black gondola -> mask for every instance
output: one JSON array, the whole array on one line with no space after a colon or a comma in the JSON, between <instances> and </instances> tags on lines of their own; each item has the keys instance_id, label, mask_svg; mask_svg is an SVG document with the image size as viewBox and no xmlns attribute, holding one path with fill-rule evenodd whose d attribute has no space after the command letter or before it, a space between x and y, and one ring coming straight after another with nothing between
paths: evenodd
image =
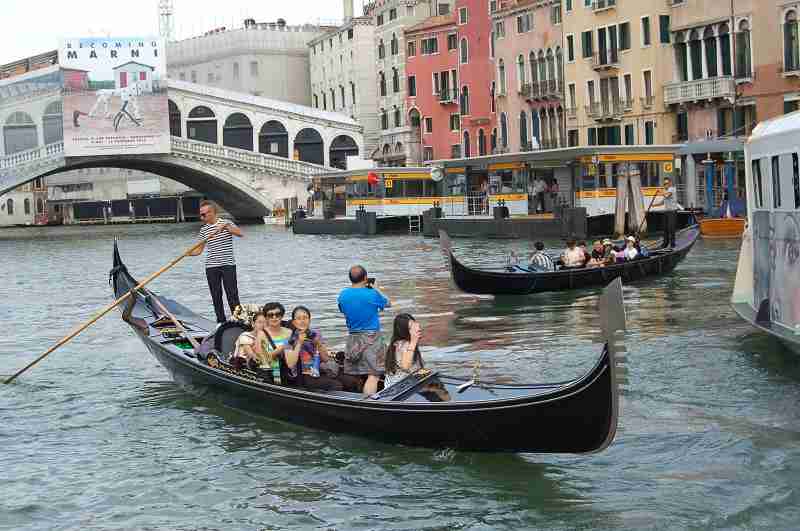
<instances>
[{"instance_id":1,"label":"black gondola","mask_svg":"<svg viewBox=\"0 0 800 531\"><path fill-rule=\"evenodd\" d=\"M232 367L221 361L225 356L198 356L165 314L171 313L196 340L208 342L216 325L179 304L148 291L139 294L122 315L149 350L170 373L175 381L193 391L219 400L229 406L265 416L319 429L356 434L383 441L433 448L455 448L464 450L557 453L585 453L603 450L613 441L617 429L619 371L616 355L625 350L620 336L625 327L621 282L617 280L606 289L600 303L602 320L606 341L603 352L591 370L581 377L569 381L528 385L503 385L455 378L430 370L413 375L371 397L342 391L317 392L269 383L256 372ZM121 260L115 243L114 265L109 276L114 295L119 298L137 284ZM216 344L221 352L229 351L241 330L234 325L224 325L217 330ZM158 311L162 304L167 312Z\"/></svg>"},{"instance_id":2,"label":"black gondola","mask_svg":"<svg viewBox=\"0 0 800 531\"><path fill-rule=\"evenodd\" d=\"M676 232L676 248L659 248L651 250L649 257L644 257L631 261L601 267L591 268L564 269L551 272L533 272L523 267L513 266L495 270L470 268L458 261L452 251L452 242L445 231L440 230L440 246L454 282L458 288L467 293L499 295L520 295L604 286L616 278L622 278L626 283L664 274L670 272L686 257L700 235L697 224Z\"/></svg>"}]
</instances>

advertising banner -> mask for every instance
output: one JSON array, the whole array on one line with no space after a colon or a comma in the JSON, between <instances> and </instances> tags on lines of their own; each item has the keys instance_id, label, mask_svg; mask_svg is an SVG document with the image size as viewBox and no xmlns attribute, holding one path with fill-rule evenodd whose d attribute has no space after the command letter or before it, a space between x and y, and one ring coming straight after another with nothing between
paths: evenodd
<instances>
[{"instance_id":1,"label":"advertising banner","mask_svg":"<svg viewBox=\"0 0 800 531\"><path fill-rule=\"evenodd\" d=\"M64 79L63 118L64 148L66 156L169 153L171 146L168 112L167 83L165 53L166 47L163 38L83 38L62 40L59 49L59 59Z\"/></svg>"}]
</instances>

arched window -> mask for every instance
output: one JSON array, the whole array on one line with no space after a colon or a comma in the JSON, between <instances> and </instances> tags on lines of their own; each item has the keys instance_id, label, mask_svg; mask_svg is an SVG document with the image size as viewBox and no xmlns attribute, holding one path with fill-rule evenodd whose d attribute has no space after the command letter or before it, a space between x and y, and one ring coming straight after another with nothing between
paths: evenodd
<instances>
[{"instance_id":1,"label":"arched window","mask_svg":"<svg viewBox=\"0 0 800 531\"><path fill-rule=\"evenodd\" d=\"M498 135L497 128L494 128L492 131L490 140L490 144L491 152L494 153L497 151L498 141Z\"/></svg>"},{"instance_id":2,"label":"arched window","mask_svg":"<svg viewBox=\"0 0 800 531\"><path fill-rule=\"evenodd\" d=\"M700 36L697 30L692 30L689 35L689 51L691 58L692 69L691 74L693 80L702 79L702 60L703 62Z\"/></svg>"},{"instance_id":3,"label":"arched window","mask_svg":"<svg viewBox=\"0 0 800 531\"><path fill-rule=\"evenodd\" d=\"M508 147L508 134L507 117L505 112L501 113L500 126L500 146L504 149Z\"/></svg>"},{"instance_id":4,"label":"arched window","mask_svg":"<svg viewBox=\"0 0 800 531\"><path fill-rule=\"evenodd\" d=\"M566 141L565 126L564 113L563 109L560 105L556 110L557 126L558 130L558 134L559 140L561 147L565 147Z\"/></svg>"},{"instance_id":5,"label":"arched window","mask_svg":"<svg viewBox=\"0 0 800 531\"><path fill-rule=\"evenodd\" d=\"M259 134L259 152L262 153L288 158L288 132L282 123L273 120L265 123L261 128Z\"/></svg>"},{"instance_id":6,"label":"arched window","mask_svg":"<svg viewBox=\"0 0 800 531\"><path fill-rule=\"evenodd\" d=\"M393 67L392 83L393 85L393 92L396 93L400 92L400 88L399 71L396 67Z\"/></svg>"},{"instance_id":7,"label":"arched window","mask_svg":"<svg viewBox=\"0 0 800 531\"><path fill-rule=\"evenodd\" d=\"M223 127L223 145L230 147L252 151L253 149L253 127L248 117L241 113L232 113L226 120Z\"/></svg>"},{"instance_id":8,"label":"arched window","mask_svg":"<svg viewBox=\"0 0 800 531\"><path fill-rule=\"evenodd\" d=\"M460 113L462 116L469 115L470 113L469 94L469 90L467 86L463 86L461 91L460 100Z\"/></svg>"},{"instance_id":9,"label":"arched window","mask_svg":"<svg viewBox=\"0 0 800 531\"><path fill-rule=\"evenodd\" d=\"M37 199L36 204L36 215L40 215L44 213L44 202L42 198L41 197Z\"/></svg>"},{"instance_id":10,"label":"arched window","mask_svg":"<svg viewBox=\"0 0 800 531\"><path fill-rule=\"evenodd\" d=\"M335 91L332 87L330 90L331 100L332 110L335 111L336 109L336 100Z\"/></svg>"},{"instance_id":11,"label":"arched window","mask_svg":"<svg viewBox=\"0 0 800 531\"><path fill-rule=\"evenodd\" d=\"M689 80L688 65L688 49L685 40L685 33L680 32L675 35L674 44L678 74L678 80L684 82ZM723 54L724 52L724 46L723 48Z\"/></svg>"},{"instance_id":12,"label":"arched window","mask_svg":"<svg viewBox=\"0 0 800 531\"><path fill-rule=\"evenodd\" d=\"M500 85L499 89L499 95L506 95L507 91L506 90L506 82L505 67L503 59L501 58L498 63L498 77Z\"/></svg>"},{"instance_id":13,"label":"arched window","mask_svg":"<svg viewBox=\"0 0 800 531\"><path fill-rule=\"evenodd\" d=\"M554 109L550 109L548 112L548 119L550 127L550 141L551 147L557 147L558 135L558 126Z\"/></svg>"},{"instance_id":14,"label":"arched window","mask_svg":"<svg viewBox=\"0 0 800 531\"><path fill-rule=\"evenodd\" d=\"M27 113L20 111L15 111L7 119L3 127L3 133L5 149L5 154L8 155L19 152L33 149L38 146L38 138L36 126L32 118Z\"/></svg>"},{"instance_id":15,"label":"arched window","mask_svg":"<svg viewBox=\"0 0 800 531\"><path fill-rule=\"evenodd\" d=\"M396 106L394 108L394 127L401 127L402 114L400 108Z\"/></svg>"},{"instance_id":16,"label":"arched window","mask_svg":"<svg viewBox=\"0 0 800 531\"><path fill-rule=\"evenodd\" d=\"M546 65L545 57L543 51L539 51L538 58L539 82L542 83L547 80Z\"/></svg>"},{"instance_id":17,"label":"arched window","mask_svg":"<svg viewBox=\"0 0 800 531\"><path fill-rule=\"evenodd\" d=\"M385 130L389 128L388 115L387 111L385 109L381 109L381 127L384 131Z\"/></svg>"},{"instance_id":18,"label":"arched window","mask_svg":"<svg viewBox=\"0 0 800 531\"><path fill-rule=\"evenodd\" d=\"M555 90L554 86L556 81L555 67L555 63L553 51L550 49L548 49L546 58L548 71L548 79L551 90Z\"/></svg>"},{"instance_id":19,"label":"arched window","mask_svg":"<svg viewBox=\"0 0 800 531\"><path fill-rule=\"evenodd\" d=\"M717 62L717 40L712 28L708 27L704 30L703 40L704 38L706 57L705 56L706 66L706 71L709 78L717 77L718 73Z\"/></svg>"},{"instance_id":20,"label":"arched window","mask_svg":"<svg viewBox=\"0 0 800 531\"><path fill-rule=\"evenodd\" d=\"M723 23L718 27L719 45L721 53L722 63L722 76L730 76L732 73L731 45L729 28L727 24Z\"/></svg>"},{"instance_id":21,"label":"arched window","mask_svg":"<svg viewBox=\"0 0 800 531\"><path fill-rule=\"evenodd\" d=\"M547 114L545 109L541 109L539 113L539 122L540 132L541 136L540 141L542 148L547 148L549 144L549 131L548 127Z\"/></svg>"},{"instance_id":22,"label":"arched window","mask_svg":"<svg viewBox=\"0 0 800 531\"><path fill-rule=\"evenodd\" d=\"M532 50L529 55L529 67L531 82L535 89L535 86L538 82L538 71L536 58L535 54Z\"/></svg>"},{"instance_id":23,"label":"arched window","mask_svg":"<svg viewBox=\"0 0 800 531\"><path fill-rule=\"evenodd\" d=\"M14 214L14 203L13 199L9 198L6 203L6 209L7 213L9 216Z\"/></svg>"},{"instance_id":24,"label":"arched window","mask_svg":"<svg viewBox=\"0 0 800 531\"><path fill-rule=\"evenodd\" d=\"M181 137L182 133L181 112L173 100L168 100L168 110L169 116L170 132L171 136Z\"/></svg>"},{"instance_id":25,"label":"arched window","mask_svg":"<svg viewBox=\"0 0 800 531\"><path fill-rule=\"evenodd\" d=\"M526 68L524 59L524 55L519 55L517 59L517 71L518 85L518 89L521 93L523 91L527 83L526 76Z\"/></svg>"},{"instance_id":26,"label":"arched window","mask_svg":"<svg viewBox=\"0 0 800 531\"><path fill-rule=\"evenodd\" d=\"M528 144L529 144L528 135L527 117L526 112L522 111L519 116L520 150L525 150L529 149Z\"/></svg>"},{"instance_id":27,"label":"arched window","mask_svg":"<svg viewBox=\"0 0 800 531\"><path fill-rule=\"evenodd\" d=\"M43 125L44 143L47 145L63 141L63 122L62 101L55 101L47 105L42 119Z\"/></svg>"},{"instance_id":28,"label":"arched window","mask_svg":"<svg viewBox=\"0 0 800 531\"><path fill-rule=\"evenodd\" d=\"M298 154L299 160L321 165L324 164L324 147L323 140L319 132L311 128L305 128L298 133L294 141L294 150Z\"/></svg>"},{"instance_id":29,"label":"arched window","mask_svg":"<svg viewBox=\"0 0 800 531\"><path fill-rule=\"evenodd\" d=\"M380 73L379 71L379 83L380 95L385 97L387 95L386 84L386 80L385 73L381 71Z\"/></svg>"},{"instance_id":30,"label":"arched window","mask_svg":"<svg viewBox=\"0 0 800 531\"><path fill-rule=\"evenodd\" d=\"M393 33L391 43L391 53L394 57L394 55L398 55L399 51L399 43L396 34Z\"/></svg>"},{"instance_id":31,"label":"arched window","mask_svg":"<svg viewBox=\"0 0 800 531\"><path fill-rule=\"evenodd\" d=\"M478 156L482 156L486 155L486 142L485 133L483 129L479 129L478 134Z\"/></svg>"},{"instance_id":32,"label":"arched window","mask_svg":"<svg viewBox=\"0 0 800 531\"><path fill-rule=\"evenodd\" d=\"M563 78L564 74L563 53L560 47L556 47L556 77L558 84L558 91L563 93Z\"/></svg>"},{"instance_id":33,"label":"arched window","mask_svg":"<svg viewBox=\"0 0 800 531\"><path fill-rule=\"evenodd\" d=\"M460 64L467 64L469 60L468 43L466 38L462 38L460 44Z\"/></svg>"},{"instance_id":34,"label":"arched window","mask_svg":"<svg viewBox=\"0 0 800 531\"><path fill-rule=\"evenodd\" d=\"M218 143L217 122L216 116L212 110L205 106L197 106L190 111L187 118L187 138L200 141L216 144Z\"/></svg>"},{"instance_id":35,"label":"arched window","mask_svg":"<svg viewBox=\"0 0 800 531\"><path fill-rule=\"evenodd\" d=\"M29 215L31 212L31 208L30 199L25 197L24 202L24 211L25 215Z\"/></svg>"},{"instance_id":36,"label":"arched window","mask_svg":"<svg viewBox=\"0 0 800 531\"><path fill-rule=\"evenodd\" d=\"M358 147L355 141L350 137L346 135L340 135L333 140L330 147L330 166L341 169L346 169L346 161L348 156L356 156L360 153Z\"/></svg>"},{"instance_id":37,"label":"arched window","mask_svg":"<svg viewBox=\"0 0 800 531\"><path fill-rule=\"evenodd\" d=\"M491 91L490 96L490 107L491 113L496 113L496 82L492 80L490 91Z\"/></svg>"},{"instance_id":38,"label":"arched window","mask_svg":"<svg viewBox=\"0 0 800 531\"><path fill-rule=\"evenodd\" d=\"M539 117L538 111L532 109L531 114L531 130L532 144L536 147L540 147L541 143L541 135Z\"/></svg>"},{"instance_id":39,"label":"arched window","mask_svg":"<svg viewBox=\"0 0 800 531\"><path fill-rule=\"evenodd\" d=\"M751 50L750 25L748 20L742 20L739 24L736 36L736 78L752 77Z\"/></svg>"},{"instance_id":40,"label":"arched window","mask_svg":"<svg viewBox=\"0 0 800 531\"><path fill-rule=\"evenodd\" d=\"M800 70L800 45L798 42L798 25L797 14L793 9L786 14L784 25L784 68L786 72Z\"/></svg>"},{"instance_id":41,"label":"arched window","mask_svg":"<svg viewBox=\"0 0 800 531\"><path fill-rule=\"evenodd\" d=\"M378 47L378 58L381 59L385 58L385 45L383 39L380 39Z\"/></svg>"},{"instance_id":42,"label":"arched window","mask_svg":"<svg viewBox=\"0 0 800 531\"><path fill-rule=\"evenodd\" d=\"M463 136L464 153L464 157L467 158L471 157L471 153L470 136L468 131L464 131Z\"/></svg>"}]
</instances>

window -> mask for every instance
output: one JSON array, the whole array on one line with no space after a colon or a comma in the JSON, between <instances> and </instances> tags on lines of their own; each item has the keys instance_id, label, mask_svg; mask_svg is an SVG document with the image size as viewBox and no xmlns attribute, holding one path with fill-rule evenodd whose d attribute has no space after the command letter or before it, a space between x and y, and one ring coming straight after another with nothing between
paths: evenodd
<instances>
[{"instance_id":1,"label":"window","mask_svg":"<svg viewBox=\"0 0 800 531\"><path fill-rule=\"evenodd\" d=\"M800 162L798 159L798 154L794 153L792 154L793 168L793 181L794 201L795 209L800 208Z\"/></svg>"},{"instance_id":2,"label":"window","mask_svg":"<svg viewBox=\"0 0 800 531\"><path fill-rule=\"evenodd\" d=\"M447 47L448 51L452 51L457 49L457 34L453 33L454 34L449 34L447 38Z\"/></svg>"},{"instance_id":3,"label":"window","mask_svg":"<svg viewBox=\"0 0 800 531\"><path fill-rule=\"evenodd\" d=\"M191 82L193 83L197 83L197 72L193 70L192 72L191 70Z\"/></svg>"},{"instance_id":4,"label":"window","mask_svg":"<svg viewBox=\"0 0 800 531\"><path fill-rule=\"evenodd\" d=\"M351 88L351 93L352 103L354 107L356 103L356 89L355 84L354 82L350 82Z\"/></svg>"},{"instance_id":5,"label":"window","mask_svg":"<svg viewBox=\"0 0 800 531\"><path fill-rule=\"evenodd\" d=\"M490 38L490 58L495 58L495 33L491 31Z\"/></svg>"},{"instance_id":6,"label":"window","mask_svg":"<svg viewBox=\"0 0 800 531\"><path fill-rule=\"evenodd\" d=\"M331 98L331 100L332 110L336 111L336 102L335 91L332 87L330 90Z\"/></svg>"},{"instance_id":7,"label":"window","mask_svg":"<svg viewBox=\"0 0 800 531\"><path fill-rule=\"evenodd\" d=\"M429 146L424 146L423 149L423 159L424 161L428 161L433 159L433 148Z\"/></svg>"},{"instance_id":8,"label":"window","mask_svg":"<svg viewBox=\"0 0 800 531\"><path fill-rule=\"evenodd\" d=\"M213 83L214 81L214 74L211 72L210 71L207 75L207 82L209 83Z\"/></svg>"},{"instance_id":9,"label":"window","mask_svg":"<svg viewBox=\"0 0 800 531\"><path fill-rule=\"evenodd\" d=\"M386 96L387 94L386 84L386 80L384 72L379 72L379 84L380 96Z\"/></svg>"},{"instance_id":10,"label":"window","mask_svg":"<svg viewBox=\"0 0 800 531\"><path fill-rule=\"evenodd\" d=\"M570 83L568 86L569 100L570 109L575 110L576 108L576 87L574 83Z\"/></svg>"},{"instance_id":11,"label":"window","mask_svg":"<svg viewBox=\"0 0 800 531\"><path fill-rule=\"evenodd\" d=\"M180 71L179 78L181 81L185 81L186 77L185 72L181 72Z\"/></svg>"},{"instance_id":12,"label":"window","mask_svg":"<svg viewBox=\"0 0 800 531\"><path fill-rule=\"evenodd\" d=\"M389 20L395 20L397 17L397 10L396 8L392 8L389 12Z\"/></svg>"},{"instance_id":13,"label":"window","mask_svg":"<svg viewBox=\"0 0 800 531\"><path fill-rule=\"evenodd\" d=\"M532 13L528 12L520 15L516 17L517 31L520 34L529 32L532 28Z\"/></svg>"},{"instance_id":14,"label":"window","mask_svg":"<svg viewBox=\"0 0 800 531\"><path fill-rule=\"evenodd\" d=\"M506 81L505 68L503 59L500 59L498 69L499 74L498 77L500 85L499 90L500 95L506 95Z\"/></svg>"},{"instance_id":15,"label":"window","mask_svg":"<svg viewBox=\"0 0 800 531\"><path fill-rule=\"evenodd\" d=\"M384 59L385 57L385 45L383 39L380 39L378 47L378 58L380 59Z\"/></svg>"},{"instance_id":16,"label":"window","mask_svg":"<svg viewBox=\"0 0 800 531\"><path fill-rule=\"evenodd\" d=\"M416 56L416 41L409 41L407 44L407 53L408 57L412 57Z\"/></svg>"},{"instance_id":17,"label":"window","mask_svg":"<svg viewBox=\"0 0 800 531\"><path fill-rule=\"evenodd\" d=\"M430 55L438 53L438 40L436 36L431 38L421 40L421 51L422 55Z\"/></svg>"},{"instance_id":18,"label":"window","mask_svg":"<svg viewBox=\"0 0 800 531\"><path fill-rule=\"evenodd\" d=\"M399 72L397 68L393 68L393 76L392 78L393 92L396 93L400 92Z\"/></svg>"},{"instance_id":19,"label":"window","mask_svg":"<svg viewBox=\"0 0 800 531\"><path fill-rule=\"evenodd\" d=\"M417 95L416 90L416 79L415 75L411 75L409 76L408 77L408 88L409 96L414 97Z\"/></svg>"},{"instance_id":20,"label":"window","mask_svg":"<svg viewBox=\"0 0 800 531\"><path fill-rule=\"evenodd\" d=\"M739 25L739 30L736 34L736 78L747 78L752 77L751 52L750 47L750 29L748 20L743 20Z\"/></svg>"},{"instance_id":21,"label":"window","mask_svg":"<svg viewBox=\"0 0 800 531\"><path fill-rule=\"evenodd\" d=\"M461 7L459 10L459 24L462 25L467 24L468 20L468 9L465 7Z\"/></svg>"},{"instance_id":22,"label":"window","mask_svg":"<svg viewBox=\"0 0 800 531\"><path fill-rule=\"evenodd\" d=\"M647 46L651 45L650 22L649 17L642 17L641 21L642 33L642 45Z\"/></svg>"},{"instance_id":23,"label":"window","mask_svg":"<svg viewBox=\"0 0 800 531\"><path fill-rule=\"evenodd\" d=\"M463 86L460 97L460 111L461 115L470 115L469 94L469 90L467 86Z\"/></svg>"},{"instance_id":24,"label":"window","mask_svg":"<svg viewBox=\"0 0 800 531\"><path fill-rule=\"evenodd\" d=\"M507 117L505 113L501 113L501 122L500 139L502 148L507 148L508 144L508 136Z\"/></svg>"},{"instance_id":25,"label":"window","mask_svg":"<svg viewBox=\"0 0 800 531\"><path fill-rule=\"evenodd\" d=\"M439 72L434 72L433 75L433 94L439 94L440 92L440 76Z\"/></svg>"},{"instance_id":26,"label":"window","mask_svg":"<svg viewBox=\"0 0 800 531\"><path fill-rule=\"evenodd\" d=\"M399 54L399 42L396 35L394 34L392 35L391 46L391 54L394 56Z\"/></svg>"},{"instance_id":27,"label":"window","mask_svg":"<svg viewBox=\"0 0 800 531\"><path fill-rule=\"evenodd\" d=\"M346 107L346 103L345 88L343 85L340 85L340 86L341 105L342 109Z\"/></svg>"},{"instance_id":28,"label":"window","mask_svg":"<svg viewBox=\"0 0 800 531\"><path fill-rule=\"evenodd\" d=\"M401 122L401 112L399 108L395 106L394 111L394 127L399 127L402 125Z\"/></svg>"},{"instance_id":29,"label":"window","mask_svg":"<svg viewBox=\"0 0 800 531\"><path fill-rule=\"evenodd\" d=\"M796 111L800 108L800 100L791 100L789 101L784 101L784 114L787 114Z\"/></svg>"},{"instance_id":30,"label":"window","mask_svg":"<svg viewBox=\"0 0 800 531\"><path fill-rule=\"evenodd\" d=\"M8 216L9 215L13 215L14 213L14 203L13 199L9 198L6 203L6 208Z\"/></svg>"},{"instance_id":31,"label":"window","mask_svg":"<svg viewBox=\"0 0 800 531\"><path fill-rule=\"evenodd\" d=\"M593 38L592 31L586 31L582 33L582 58L591 58L593 54Z\"/></svg>"},{"instance_id":32,"label":"window","mask_svg":"<svg viewBox=\"0 0 800 531\"><path fill-rule=\"evenodd\" d=\"M478 156L482 156L486 155L486 142L485 133L483 129L479 129L478 134Z\"/></svg>"},{"instance_id":33,"label":"window","mask_svg":"<svg viewBox=\"0 0 800 531\"><path fill-rule=\"evenodd\" d=\"M250 64L250 73L251 77L256 77L259 75L258 72L258 66L259 66L257 61L251 61Z\"/></svg>"},{"instance_id":34,"label":"window","mask_svg":"<svg viewBox=\"0 0 800 531\"><path fill-rule=\"evenodd\" d=\"M502 21L497 21L495 24L495 34L497 38L504 38L505 36L505 29L504 22Z\"/></svg>"},{"instance_id":35,"label":"window","mask_svg":"<svg viewBox=\"0 0 800 531\"><path fill-rule=\"evenodd\" d=\"M450 5L446 3L439 3L439 7L438 14L441 15L446 15L450 13Z\"/></svg>"},{"instance_id":36,"label":"window","mask_svg":"<svg viewBox=\"0 0 800 531\"><path fill-rule=\"evenodd\" d=\"M624 128L625 141L625 145L635 145L634 132L634 128L633 124L627 124Z\"/></svg>"},{"instance_id":37,"label":"window","mask_svg":"<svg viewBox=\"0 0 800 531\"><path fill-rule=\"evenodd\" d=\"M567 12L571 12L573 8L573 0L566 0L566 4L565 9Z\"/></svg>"},{"instance_id":38,"label":"window","mask_svg":"<svg viewBox=\"0 0 800 531\"><path fill-rule=\"evenodd\" d=\"M587 133L588 133L587 139L589 147L590 146L598 145L597 144L597 128L589 128Z\"/></svg>"},{"instance_id":39,"label":"window","mask_svg":"<svg viewBox=\"0 0 800 531\"><path fill-rule=\"evenodd\" d=\"M458 114L451 114L449 119L449 123L450 131L459 131L460 129L460 115Z\"/></svg>"},{"instance_id":40,"label":"window","mask_svg":"<svg viewBox=\"0 0 800 531\"><path fill-rule=\"evenodd\" d=\"M551 20L551 24L555 25L559 25L562 21L562 17L561 6L560 4L554 4L551 8L550 16Z\"/></svg>"},{"instance_id":41,"label":"window","mask_svg":"<svg viewBox=\"0 0 800 531\"><path fill-rule=\"evenodd\" d=\"M24 201L24 213L27 215L29 215L31 211L31 208L30 201L27 197Z\"/></svg>"},{"instance_id":42,"label":"window","mask_svg":"<svg viewBox=\"0 0 800 531\"><path fill-rule=\"evenodd\" d=\"M798 26L797 15L795 11L789 11L785 17L784 28L784 70L788 72L800 70L800 46L798 43Z\"/></svg>"},{"instance_id":43,"label":"window","mask_svg":"<svg viewBox=\"0 0 800 531\"><path fill-rule=\"evenodd\" d=\"M670 42L670 15L659 15L659 21L660 43L666 44Z\"/></svg>"},{"instance_id":44,"label":"window","mask_svg":"<svg viewBox=\"0 0 800 531\"><path fill-rule=\"evenodd\" d=\"M314 106L315 108L319 108L319 99L318 95L315 94L314 97Z\"/></svg>"},{"instance_id":45,"label":"window","mask_svg":"<svg viewBox=\"0 0 800 531\"><path fill-rule=\"evenodd\" d=\"M455 144L451 146L451 158L453 159L457 159L461 158L461 145L459 144Z\"/></svg>"},{"instance_id":46,"label":"window","mask_svg":"<svg viewBox=\"0 0 800 531\"><path fill-rule=\"evenodd\" d=\"M521 92L523 91L527 83L526 76L526 70L525 63L523 55L519 55L517 61L517 73L518 91Z\"/></svg>"},{"instance_id":47,"label":"window","mask_svg":"<svg viewBox=\"0 0 800 531\"><path fill-rule=\"evenodd\" d=\"M779 156L774 156L771 158L772 168L772 186L773 208L777 209L781 207L781 194L780 171L780 160Z\"/></svg>"},{"instance_id":48,"label":"window","mask_svg":"<svg viewBox=\"0 0 800 531\"><path fill-rule=\"evenodd\" d=\"M644 125L645 125L645 145L654 145L654 127L655 125L653 121L646 121Z\"/></svg>"},{"instance_id":49,"label":"window","mask_svg":"<svg viewBox=\"0 0 800 531\"><path fill-rule=\"evenodd\" d=\"M424 119L425 127L425 133L429 134L433 132L433 121L431 117L427 117Z\"/></svg>"},{"instance_id":50,"label":"window","mask_svg":"<svg viewBox=\"0 0 800 531\"><path fill-rule=\"evenodd\" d=\"M625 74L624 76L625 100L625 105L631 108L633 99L632 86L632 78L631 74Z\"/></svg>"},{"instance_id":51,"label":"window","mask_svg":"<svg viewBox=\"0 0 800 531\"><path fill-rule=\"evenodd\" d=\"M379 26L383 25L384 23L384 14L382 13L378 15L376 19L376 25Z\"/></svg>"},{"instance_id":52,"label":"window","mask_svg":"<svg viewBox=\"0 0 800 531\"><path fill-rule=\"evenodd\" d=\"M677 124L676 122L677 136L678 141L684 141L688 140L688 112L679 112L676 115Z\"/></svg>"},{"instance_id":53,"label":"window","mask_svg":"<svg viewBox=\"0 0 800 531\"><path fill-rule=\"evenodd\" d=\"M758 208L763 208L763 198L762 181L760 159L752 160L752 171L754 182L754 192L756 204Z\"/></svg>"},{"instance_id":54,"label":"window","mask_svg":"<svg viewBox=\"0 0 800 531\"><path fill-rule=\"evenodd\" d=\"M573 129L568 131L567 135L568 135L567 142L568 140L568 147L577 147L579 144L579 130Z\"/></svg>"},{"instance_id":55,"label":"window","mask_svg":"<svg viewBox=\"0 0 800 531\"><path fill-rule=\"evenodd\" d=\"M234 62L233 65L233 72L232 72L234 81L235 80L239 80L240 71L239 70L239 66L238 62Z\"/></svg>"},{"instance_id":56,"label":"window","mask_svg":"<svg viewBox=\"0 0 800 531\"><path fill-rule=\"evenodd\" d=\"M323 91L322 95L323 99L323 110L327 110L327 97L325 92Z\"/></svg>"},{"instance_id":57,"label":"window","mask_svg":"<svg viewBox=\"0 0 800 531\"><path fill-rule=\"evenodd\" d=\"M619 24L619 50L627 50L631 48L630 41L630 24L627 22Z\"/></svg>"},{"instance_id":58,"label":"window","mask_svg":"<svg viewBox=\"0 0 800 531\"><path fill-rule=\"evenodd\" d=\"M652 72L648 70L643 72L644 87L645 93L645 98L649 101L653 98L652 85Z\"/></svg>"},{"instance_id":59,"label":"window","mask_svg":"<svg viewBox=\"0 0 800 531\"><path fill-rule=\"evenodd\" d=\"M596 102L595 93L595 85L593 80L589 80L588 82L587 80L587 92L590 105L592 105Z\"/></svg>"},{"instance_id":60,"label":"window","mask_svg":"<svg viewBox=\"0 0 800 531\"><path fill-rule=\"evenodd\" d=\"M388 121L388 115L386 110L385 109L381 111L381 128L384 130L388 129L389 126Z\"/></svg>"},{"instance_id":61,"label":"window","mask_svg":"<svg viewBox=\"0 0 800 531\"><path fill-rule=\"evenodd\" d=\"M347 36L348 40L352 40L354 36L354 31L351 27L349 30L348 28Z\"/></svg>"},{"instance_id":62,"label":"window","mask_svg":"<svg viewBox=\"0 0 800 531\"><path fill-rule=\"evenodd\" d=\"M566 38L567 48L567 52L568 62L572 62L575 60L574 47L574 36L569 34Z\"/></svg>"},{"instance_id":63,"label":"window","mask_svg":"<svg viewBox=\"0 0 800 531\"><path fill-rule=\"evenodd\" d=\"M460 64L467 64L469 59L468 48L468 43L466 38L462 38L460 45Z\"/></svg>"}]
</instances>

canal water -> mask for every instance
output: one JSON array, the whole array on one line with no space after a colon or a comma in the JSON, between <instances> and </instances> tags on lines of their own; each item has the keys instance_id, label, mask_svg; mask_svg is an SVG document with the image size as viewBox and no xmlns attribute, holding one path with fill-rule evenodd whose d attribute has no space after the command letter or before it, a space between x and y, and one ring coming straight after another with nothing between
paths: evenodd
<instances>
[{"instance_id":1,"label":"canal water","mask_svg":"<svg viewBox=\"0 0 800 531\"><path fill-rule=\"evenodd\" d=\"M579 456L480 454L410 448L300 428L231 410L181 391L113 312L10 386L0 386L0 528L18 530L170 530L329 529L401 530L598 529L797 529L800 525L800 370L797 358L735 317L728 304L738 258L737 242L702 241L670 276L625 287L629 380L622 399L620 429L611 447L598 455ZM397 311L409 311L423 323L424 357L430 366L468 377L479 359L481 378L521 383L572 378L589 368L602 351L596 291L494 299L463 294L452 288L435 240L414 236L364 238L295 236L279 227L249 226L236 246L242 301L261 303L273 300L310 306L315 323L335 346L344 342L344 324L334 302L351 263L362 262L396 304L382 320L386 327ZM114 236L131 271L141 279L192 244L197 225L9 229L0 231L0 374L11 374L110 301L107 279ZM201 312L212 314L201 258L191 258L157 280L153 287ZM509 251L529 252L530 241L455 240L456 253L468 263L503 263Z\"/></svg>"}]
</instances>

